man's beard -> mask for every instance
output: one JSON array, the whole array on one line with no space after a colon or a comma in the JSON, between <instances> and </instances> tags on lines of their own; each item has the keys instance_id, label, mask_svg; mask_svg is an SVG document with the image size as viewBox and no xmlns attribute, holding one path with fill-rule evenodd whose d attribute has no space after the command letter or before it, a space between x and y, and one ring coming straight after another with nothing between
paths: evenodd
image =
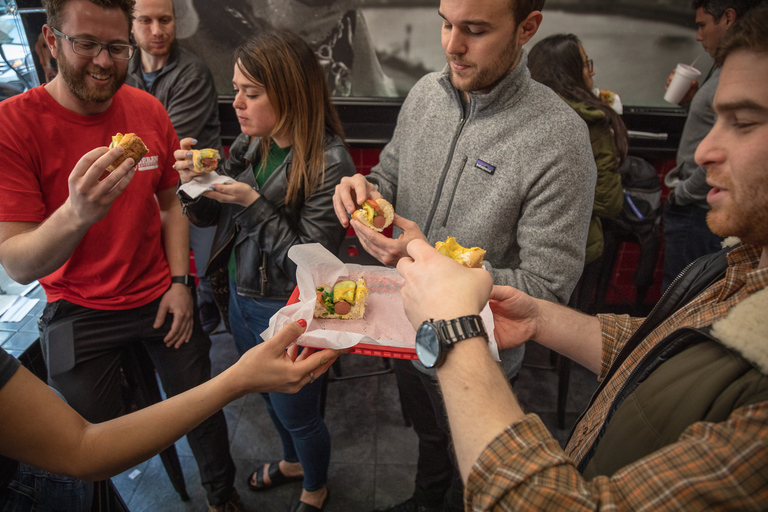
<instances>
[{"instance_id":1,"label":"man's beard","mask_svg":"<svg viewBox=\"0 0 768 512\"><path fill-rule=\"evenodd\" d=\"M510 72L514 63L518 60L521 50L516 45L513 39L500 51L496 59L492 64L482 69L475 68L476 74L469 79L465 86L458 83L453 69L450 64L454 60L462 61L459 59L454 59L450 56L446 54L446 59L449 64L451 83L458 89L464 92L473 92L483 90L494 86Z\"/></svg>"},{"instance_id":2,"label":"man's beard","mask_svg":"<svg viewBox=\"0 0 768 512\"><path fill-rule=\"evenodd\" d=\"M123 84L127 75L127 68L123 71L122 75L118 75L117 67L107 68L103 68L92 63L85 67L78 68L70 64L64 55L64 52L59 51L58 60L58 67L64 81L73 95L82 101L92 103L103 103L111 100L118 90ZM89 86L86 81L86 77L89 67L93 74L101 76L110 76L115 77L108 86L100 87Z\"/></svg>"}]
</instances>

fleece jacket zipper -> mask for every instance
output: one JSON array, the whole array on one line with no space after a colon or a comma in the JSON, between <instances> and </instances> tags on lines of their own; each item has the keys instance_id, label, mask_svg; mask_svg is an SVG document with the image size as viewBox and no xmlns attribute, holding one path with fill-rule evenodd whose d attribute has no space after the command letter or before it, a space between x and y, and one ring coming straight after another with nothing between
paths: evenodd
<instances>
[{"instance_id":1,"label":"fleece jacket zipper","mask_svg":"<svg viewBox=\"0 0 768 512\"><path fill-rule=\"evenodd\" d=\"M442 192L444 181L450 168L453 159L455 148L468 116L464 114L464 110L461 104L461 100L459 96L459 92L455 90L456 97L460 107L462 110L462 115L453 139L451 145L447 160L442 172L435 195L433 199L431 209L423 230L424 235L429 239L429 233Z\"/></svg>"}]
</instances>

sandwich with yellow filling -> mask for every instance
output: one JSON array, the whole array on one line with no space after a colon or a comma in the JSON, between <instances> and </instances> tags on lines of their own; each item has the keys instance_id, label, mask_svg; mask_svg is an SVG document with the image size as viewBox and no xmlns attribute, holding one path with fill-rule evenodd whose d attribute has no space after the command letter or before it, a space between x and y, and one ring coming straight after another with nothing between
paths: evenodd
<instances>
[{"instance_id":1,"label":"sandwich with yellow filling","mask_svg":"<svg viewBox=\"0 0 768 512\"><path fill-rule=\"evenodd\" d=\"M374 200L366 200L361 206L361 208L352 213L352 217L371 228L379 232L392 224L394 217L394 210L390 202L382 198Z\"/></svg>"},{"instance_id":2,"label":"sandwich with yellow filling","mask_svg":"<svg viewBox=\"0 0 768 512\"><path fill-rule=\"evenodd\" d=\"M109 146L109 150L122 145L125 149L124 153L114 161L111 165L106 168L107 173L113 171L128 158L132 158L137 165L148 151L148 149L141 139L134 133L128 133L124 135L118 132L115 136L112 136L112 141Z\"/></svg>"},{"instance_id":3,"label":"sandwich with yellow filling","mask_svg":"<svg viewBox=\"0 0 768 512\"><path fill-rule=\"evenodd\" d=\"M364 276L360 276L357 281L349 280L341 280L332 287L326 283L316 288L317 298L315 305L314 318L362 319L365 312L365 301L369 294Z\"/></svg>"},{"instance_id":4,"label":"sandwich with yellow filling","mask_svg":"<svg viewBox=\"0 0 768 512\"><path fill-rule=\"evenodd\" d=\"M456 241L454 237L447 237L445 242L436 241L435 248L442 254L450 257L466 267L473 268L481 268L483 260L486 251L478 247L464 248Z\"/></svg>"},{"instance_id":5,"label":"sandwich with yellow filling","mask_svg":"<svg viewBox=\"0 0 768 512\"><path fill-rule=\"evenodd\" d=\"M211 148L206 148L199 150L191 150L193 166L193 171L198 174L204 174L209 173L217 168L220 157L219 151Z\"/></svg>"}]
</instances>

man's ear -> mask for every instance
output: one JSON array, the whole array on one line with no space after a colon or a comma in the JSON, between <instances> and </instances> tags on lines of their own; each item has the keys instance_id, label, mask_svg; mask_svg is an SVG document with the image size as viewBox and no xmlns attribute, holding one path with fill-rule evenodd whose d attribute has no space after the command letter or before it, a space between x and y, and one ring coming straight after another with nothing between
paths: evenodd
<instances>
[{"instance_id":1,"label":"man's ear","mask_svg":"<svg viewBox=\"0 0 768 512\"><path fill-rule=\"evenodd\" d=\"M723 20L725 21L726 29L730 28L737 19L736 11L732 8L727 8L723 14Z\"/></svg>"},{"instance_id":2,"label":"man's ear","mask_svg":"<svg viewBox=\"0 0 768 512\"><path fill-rule=\"evenodd\" d=\"M528 42L536 33L541 24L543 17L542 13L539 11L532 11L519 25L518 43L520 47Z\"/></svg>"},{"instance_id":3,"label":"man's ear","mask_svg":"<svg viewBox=\"0 0 768 512\"><path fill-rule=\"evenodd\" d=\"M56 37L52 29L49 24L44 24L42 30L44 40L50 51L53 58L57 60L57 52Z\"/></svg>"}]
</instances>

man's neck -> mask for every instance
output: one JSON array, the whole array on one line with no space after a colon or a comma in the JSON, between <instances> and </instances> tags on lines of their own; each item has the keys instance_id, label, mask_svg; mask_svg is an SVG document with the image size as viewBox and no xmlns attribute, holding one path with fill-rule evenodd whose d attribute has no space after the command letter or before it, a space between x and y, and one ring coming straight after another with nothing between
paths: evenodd
<instances>
[{"instance_id":1,"label":"man's neck","mask_svg":"<svg viewBox=\"0 0 768 512\"><path fill-rule=\"evenodd\" d=\"M46 90L56 102L65 108L80 115L92 115L99 114L105 111L110 107L112 98L105 102L88 102L79 99L71 92L61 76L57 75L52 81L44 86Z\"/></svg>"},{"instance_id":2,"label":"man's neck","mask_svg":"<svg viewBox=\"0 0 768 512\"><path fill-rule=\"evenodd\" d=\"M144 72L148 73L157 71L161 69L167 62L169 58L170 54L166 54L161 56L152 55L142 50L141 53L142 67Z\"/></svg>"}]
</instances>

